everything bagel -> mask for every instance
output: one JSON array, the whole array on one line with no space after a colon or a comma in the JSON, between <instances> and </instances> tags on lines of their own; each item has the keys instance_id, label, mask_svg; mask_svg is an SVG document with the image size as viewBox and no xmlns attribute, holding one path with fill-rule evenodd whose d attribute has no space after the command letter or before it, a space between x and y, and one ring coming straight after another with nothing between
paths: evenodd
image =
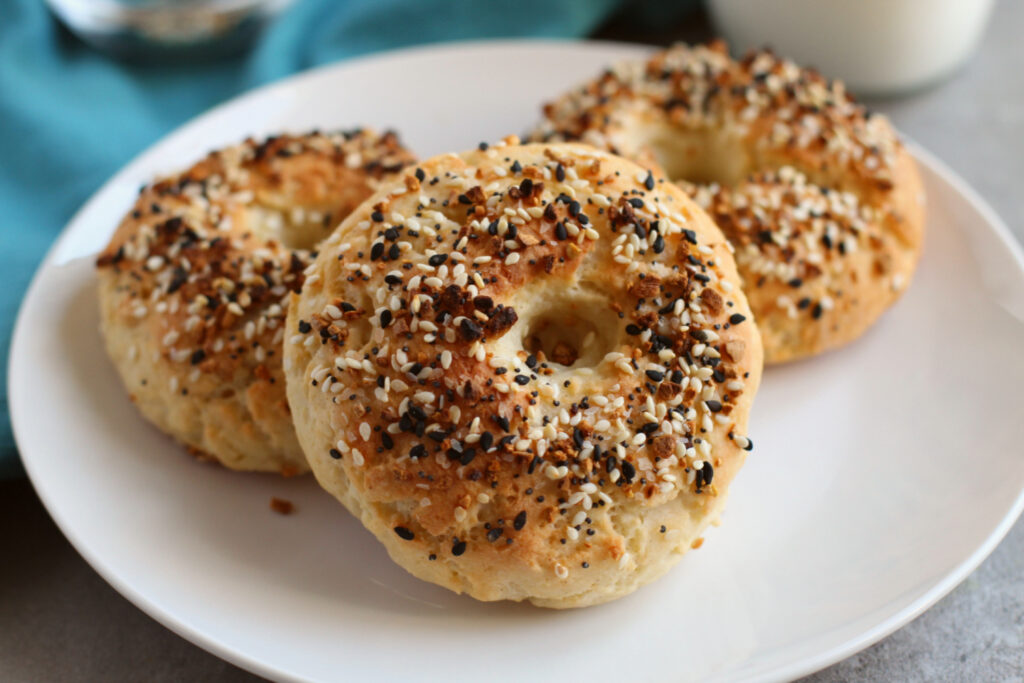
<instances>
[{"instance_id":1,"label":"everything bagel","mask_svg":"<svg viewBox=\"0 0 1024 683\"><path fill-rule=\"evenodd\" d=\"M443 155L409 168L348 217L323 244L288 312L285 356L288 396L301 442L317 479L375 534L396 562L418 577L483 600L526 600L549 607L583 606L612 600L660 576L692 547L722 509L728 487L750 448L746 420L761 375L762 349L727 243L714 223L679 188L631 162L581 144L521 145L514 139L465 153Z\"/></svg>"},{"instance_id":2,"label":"everything bagel","mask_svg":"<svg viewBox=\"0 0 1024 683\"><path fill-rule=\"evenodd\" d=\"M873 115L852 100L841 84L766 52L753 53L739 61L731 59L722 43L703 47L676 46L642 61L620 64L544 107L544 119L532 137L545 141L582 141L652 166L682 185L716 221L734 247L737 266L763 338L766 362L781 362L816 354L856 339L902 294L912 276L922 244L924 219L923 192L914 161L884 117Z\"/></svg>"},{"instance_id":3,"label":"everything bagel","mask_svg":"<svg viewBox=\"0 0 1024 683\"><path fill-rule=\"evenodd\" d=\"M145 186L97 262L103 334L109 354L134 402L148 420L189 447L196 454L234 469L297 473L308 470L288 412L281 363L283 324L289 294L301 285L304 271L318 242L386 178L413 159L392 133L357 132L280 136L217 150L184 172Z\"/></svg>"}]
</instances>

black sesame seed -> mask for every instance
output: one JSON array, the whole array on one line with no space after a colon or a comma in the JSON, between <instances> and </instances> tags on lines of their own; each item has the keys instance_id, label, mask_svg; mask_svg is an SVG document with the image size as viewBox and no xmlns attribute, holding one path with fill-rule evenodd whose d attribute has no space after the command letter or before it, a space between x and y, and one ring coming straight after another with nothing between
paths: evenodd
<instances>
[{"instance_id":1,"label":"black sesame seed","mask_svg":"<svg viewBox=\"0 0 1024 683\"><path fill-rule=\"evenodd\" d=\"M452 556L461 556L465 552L467 543L465 541L461 541L455 540L452 547Z\"/></svg>"},{"instance_id":2,"label":"black sesame seed","mask_svg":"<svg viewBox=\"0 0 1024 683\"><path fill-rule=\"evenodd\" d=\"M731 325L737 325L741 323L746 320L746 317L739 313L735 313L730 316L729 321Z\"/></svg>"},{"instance_id":3,"label":"black sesame seed","mask_svg":"<svg viewBox=\"0 0 1024 683\"><path fill-rule=\"evenodd\" d=\"M653 249L656 254L662 253L665 249L665 242L663 237L659 234L655 241L653 245Z\"/></svg>"},{"instance_id":4,"label":"black sesame seed","mask_svg":"<svg viewBox=\"0 0 1024 683\"><path fill-rule=\"evenodd\" d=\"M648 173L645 179L644 184L647 190L652 191L655 187L655 183L652 172L648 169Z\"/></svg>"},{"instance_id":5,"label":"black sesame seed","mask_svg":"<svg viewBox=\"0 0 1024 683\"><path fill-rule=\"evenodd\" d=\"M628 203L634 208L644 208L644 203L642 199L633 197L635 198L629 198Z\"/></svg>"},{"instance_id":6,"label":"black sesame seed","mask_svg":"<svg viewBox=\"0 0 1024 683\"><path fill-rule=\"evenodd\" d=\"M714 413L720 412L722 409L722 405L720 401L714 400L707 400L706 403L710 411Z\"/></svg>"},{"instance_id":7,"label":"black sesame seed","mask_svg":"<svg viewBox=\"0 0 1024 683\"><path fill-rule=\"evenodd\" d=\"M683 233L688 242L695 245L697 244L697 240L695 231L688 229L684 229Z\"/></svg>"},{"instance_id":8,"label":"black sesame seed","mask_svg":"<svg viewBox=\"0 0 1024 683\"><path fill-rule=\"evenodd\" d=\"M381 312L379 319L380 321L381 328L386 328L392 321L393 317L392 312L388 309L386 309Z\"/></svg>"},{"instance_id":9,"label":"black sesame seed","mask_svg":"<svg viewBox=\"0 0 1024 683\"><path fill-rule=\"evenodd\" d=\"M197 349L191 354L190 361L192 365L196 365L202 362L205 358L206 354L203 349Z\"/></svg>"},{"instance_id":10,"label":"black sesame seed","mask_svg":"<svg viewBox=\"0 0 1024 683\"><path fill-rule=\"evenodd\" d=\"M371 261L376 261L383 255L384 251L384 245L382 242L374 243L371 248L370 257Z\"/></svg>"},{"instance_id":11,"label":"black sesame seed","mask_svg":"<svg viewBox=\"0 0 1024 683\"><path fill-rule=\"evenodd\" d=\"M401 526L397 526L393 528L397 535L404 540L414 540L414 533L406 527Z\"/></svg>"},{"instance_id":12,"label":"black sesame seed","mask_svg":"<svg viewBox=\"0 0 1024 683\"><path fill-rule=\"evenodd\" d=\"M417 179L422 183L425 179L425 175L424 171L420 168L416 168L415 175Z\"/></svg>"},{"instance_id":13,"label":"black sesame seed","mask_svg":"<svg viewBox=\"0 0 1024 683\"><path fill-rule=\"evenodd\" d=\"M512 165L510 170L514 173L519 173L522 171L522 167L519 161L517 159Z\"/></svg>"},{"instance_id":14,"label":"black sesame seed","mask_svg":"<svg viewBox=\"0 0 1024 683\"><path fill-rule=\"evenodd\" d=\"M560 222L555 225L555 235L557 239L561 241L568 239L568 234L566 229L564 223Z\"/></svg>"},{"instance_id":15,"label":"black sesame seed","mask_svg":"<svg viewBox=\"0 0 1024 683\"><path fill-rule=\"evenodd\" d=\"M655 382L660 382L664 380L664 373L652 369L648 369L645 373L648 378Z\"/></svg>"},{"instance_id":16,"label":"black sesame seed","mask_svg":"<svg viewBox=\"0 0 1024 683\"><path fill-rule=\"evenodd\" d=\"M624 480L628 483L632 482L636 475L636 471L635 466L627 461L621 461L621 469Z\"/></svg>"},{"instance_id":17,"label":"black sesame seed","mask_svg":"<svg viewBox=\"0 0 1024 683\"><path fill-rule=\"evenodd\" d=\"M556 174L556 179L560 182L564 182L566 178L566 174L564 166L559 162L556 167L555 176Z\"/></svg>"},{"instance_id":18,"label":"black sesame seed","mask_svg":"<svg viewBox=\"0 0 1024 683\"><path fill-rule=\"evenodd\" d=\"M815 319L820 319L823 314L823 309L822 304L819 302L814 305L812 312L812 317Z\"/></svg>"},{"instance_id":19,"label":"black sesame seed","mask_svg":"<svg viewBox=\"0 0 1024 683\"><path fill-rule=\"evenodd\" d=\"M527 519L527 513L524 509L518 513L514 519L513 523L513 527L517 532L523 529L526 523Z\"/></svg>"},{"instance_id":20,"label":"black sesame seed","mask_svg":"<svg viewBox=\"0 0 1024 683\"><path fill-rule=\"evenodd\" d=\"M443 265L448 259L448 254L436 254L428 258L428 263L430 266L437 267Z\"/></svg>"},{"instance_id":21,"label":"black sesame seed","mask_svg":"<svg viewBox=\"0 0 1024 683\"><path fill-rule=\"evenodd\" d=\"M530 380L529 376L519 374L514 377L515 382L520 385L526 385Z\"/></svg>"},{"instance_id":22,"label":"black sesame seed","mask_svg":"<svg viewBox=\"0 0 1024 683\"><path fill-rule=\"evenodd\" d=\"M337 448L332 448L329 450L329 454L332 458L337 460L342 458L342 454Z\"/></svg>"},{"instance_id":23,"label":"black sesame seed","mask_svg":"<svg viewBox=\"0 0 1024 683\"><path fill-rule=\"evenodd\" d=\"M388 250L388 256L389 260L395 260L399 258L400 254L400 247L396 244L392 244Z\"/></svg>"},{"instance_id":24,"label":"black sesame seed","mask_svg":"<svg viewBox=\"0 0 1024 683\"><path fill-rule=\"evenodd\" d=\"M489 542L493 542L500 538L504 530L499 527L496 527L487 532L487 539Z\"/></svg>"},{"instance_id":25,"label":"black sesame seed","mask_svg":"<svg viewBox=\"0 0 1024 683\"><path fill-rule=\"evenodd\" d=\"M172 279L167 288L167 293L172 294L176 292L184 285L188 278L188 274L182 267L177 267L174 271ZM116 261L123 259L123 246L119 248L114 260Z\"/></svg>"},{"instance_id":26,"label":"black sesame seed","mask_svg":"<svg viewBox=\"0 0 1024 683\"><path fill-rule=\"evenodd\" d=\"M787 284L793 288L797 288L801 287L803 283L802 279L798 278L794 278L789 280Z\"/></svg>"},{"instance_id":27,"label":"black sesame seed","mask_svg":"<svg viewBox=\"0 0 1024 683\"><path fill-rule=\"evenodd\" d=\"M479 442L481 446L485 451L491 448L493 444L494 440L493 434L488 431L484 431L481 435Z\"/></svg>"}]
</instances>

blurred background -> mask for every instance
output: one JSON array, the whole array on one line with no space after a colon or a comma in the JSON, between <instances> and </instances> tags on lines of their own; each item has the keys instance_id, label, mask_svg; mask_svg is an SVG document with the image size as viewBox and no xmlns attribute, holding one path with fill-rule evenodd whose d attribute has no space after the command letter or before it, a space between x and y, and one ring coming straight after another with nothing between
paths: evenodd
<instances>
[{"instance_id":1,"label":"blurred background","mask_svg":"<svg viewBox=\"0 0 1024 683\"><path fill-rule=\"evenodd\" d=\"M115 171L178 125L244 91L309 68L360 55L425 43L496 38L584 38L664 45L726 36L734 53L762 45L847 82L850 89L967 177L1008 221L1020 239L1024 207L1017 184L1024 173L1024 53L1017 44L1024 25L1024 3L1017 0L670 0L191 0L0 0L0 253L4 254L0 312L0 374L0 555L0 579L0 680L135 680L143 670L148 680L251 680L250 676L174 636L127 603L87 567L54 527L23 477L7 418L6 367L11 328L25 288L47 248L77 208ZM819 675L818 680L964 679L967 666L986 681L1024 675L1024 535L1020 526L970 580L922 618L875 647Z\"/></svg>"}]
</instances>

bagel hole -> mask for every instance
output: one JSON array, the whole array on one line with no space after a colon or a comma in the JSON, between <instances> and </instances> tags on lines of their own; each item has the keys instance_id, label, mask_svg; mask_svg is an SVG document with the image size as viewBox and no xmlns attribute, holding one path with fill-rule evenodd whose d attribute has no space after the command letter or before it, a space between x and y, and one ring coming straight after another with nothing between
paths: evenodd
<instances>
[{"instance_id":1,"label":"bagel hole","mask_svg":"<svg viewBox=\"0 0 1024 683\"><path fill-rule=\"evenodd\" d=\"M669 127L662 127L652 132L646 142L646 147L651 150L668 178L673 181L686 181L697 184L717 183L724 186L732 186L742 181L749 173L750 161L748 153L735 136L722 133L686 131Z\"/></svg>"},{"instance_id":2,"label":"bagel hole","mask_svg":"<svg viewBox=\"0 0 1024 683\"><path fill-rule=\"evenodd\" d=\"M548 313L535 317L526 329L522 340L524 349L549 365L570 368L596 367L613 347L609 331L615 328L613 324L600 324L603 317L597 310L578 310L571 312L560 311Z\"/></svg>"},{"instance_id":3,"label":"bagel hole","mask_svg":"<svg viewBox=\"0 0 1024 683\"><path fill-rule=\"evenodd\" d=\"M328 236L336 224L332 219L324 226L324 213L298 207L288 211L276 207L253 204L247 208L248 225L256 236L265 241L275 241L291 250L314 250L321 241Z\"/></svg>"}]
</instances>

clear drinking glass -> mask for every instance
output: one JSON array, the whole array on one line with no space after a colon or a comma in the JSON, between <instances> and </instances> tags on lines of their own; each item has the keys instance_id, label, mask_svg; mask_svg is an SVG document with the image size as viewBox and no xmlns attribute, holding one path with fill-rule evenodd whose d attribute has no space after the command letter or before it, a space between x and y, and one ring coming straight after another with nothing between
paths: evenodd
<instances>
[{"instance_id":1,"label":"clear drinking glass","mask_svg":"<svg viewBox=\"0 0 1024 683\"><path fill-rule=\"evenodd\" d=\"M167 56L204 56L224 54L240 49L248 44L269 20L294 0L46 0L54 14L74 33L86 42L107 52L121 56L141 58Z\"/></svg>"}]
</instances>

